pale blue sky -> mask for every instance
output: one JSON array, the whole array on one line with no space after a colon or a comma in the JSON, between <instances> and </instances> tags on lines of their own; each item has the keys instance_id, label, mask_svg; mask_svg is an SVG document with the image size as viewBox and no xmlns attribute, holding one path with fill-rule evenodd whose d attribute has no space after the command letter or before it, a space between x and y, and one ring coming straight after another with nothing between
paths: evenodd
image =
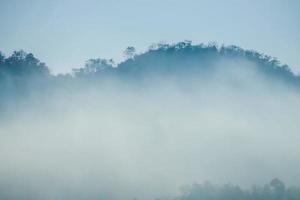
<instances>
[{"instance_id":1,"label":"pale blue sky","mask_svg":"<svg viewBox=\"0 0 300 200\"><path fill-rule=\"evenodd\" d=\"M254 49L272 56L289 65L295 72L300 73L300 12L300 0L172 0L72 0L0 0L0 50L7 55L14 50L22 49L33 53L41 60L47 63L53 72L66 72L73 68L82 66L87 59L97 57L112 58L118 61L123 59L123 50L128 46L135 46L138 51L145 51L150 44L158 42L178 42L186 39L191 40L195 43L206 43L214 41L220 44L235 44L247 49Z\"/></svg>"}]
</instances>

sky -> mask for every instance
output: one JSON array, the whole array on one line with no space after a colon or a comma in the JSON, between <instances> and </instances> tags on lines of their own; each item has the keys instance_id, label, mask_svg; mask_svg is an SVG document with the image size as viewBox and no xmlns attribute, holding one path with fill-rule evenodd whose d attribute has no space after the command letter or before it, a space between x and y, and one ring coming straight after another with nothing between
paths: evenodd
<instances>
[{"instance_id":1,"label":"sky","mask_svg":"<svg viewBox=\"0 0 300 200\"><path fill-rule=\"evenodd\" d=\"M113 58L117 63L124 59L123 51L128 46L134 46L138 52L146 51L151 44L159 42L172 43L190 39L194 44L214 42L227 45L234 44L246 49L253 49L277 58L284 64L288 64L295 73L300 74L300 62L298 58L300 50L300 0L294 0L173 0L72 0L0 0L0 50L7 56L15 50L21 49L32 53L42 61L46 63L53 73L63 73L71 71L71 69L83 66L85 61L90 58Z\"/></svg>"}]
</instances>

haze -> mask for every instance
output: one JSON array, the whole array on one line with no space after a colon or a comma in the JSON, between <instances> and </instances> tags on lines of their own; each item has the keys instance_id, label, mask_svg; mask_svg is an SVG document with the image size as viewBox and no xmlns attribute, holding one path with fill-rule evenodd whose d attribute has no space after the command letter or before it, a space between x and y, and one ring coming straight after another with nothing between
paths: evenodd
<instances>
[{"instance_id":1,"label":"haze","mask_svg":"<svg viewBox=\"0 0 300 200\"><path fill-rule=\"evenodd\" d=\"M74 70L73 75L55 76L46 73L44 66L23 52L3 60L1 75L2 97L1 103L0 142L0 198L5 199L150 199L177 196L181 186L199 182L209 181L219 184L233 183L247 189L253 184L264 184L275 178L281 179L288 185L300 185L300 129L299 125L300 111L300 85L299 77L293 74L287 66L281 66L276 61L252 51L246 51L236 47L194 46L187 42L170 45L159 45L141 55L131 54L127 61L114 66L104 60L90 60L82 70ZM34 70L28 72L29 66Z\"/></svg>"}]
</instances>

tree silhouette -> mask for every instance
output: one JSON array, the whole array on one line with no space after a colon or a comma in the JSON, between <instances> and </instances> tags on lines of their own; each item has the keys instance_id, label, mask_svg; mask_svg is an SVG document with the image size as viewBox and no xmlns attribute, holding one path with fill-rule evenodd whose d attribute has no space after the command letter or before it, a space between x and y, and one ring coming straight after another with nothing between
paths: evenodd
<instances>
[{"instance_id":1,"label":"tree silhouette","mask_svg":"<svg viewBox=\"0 0 300 200\"><path fill-rule=\"evenodd\" d=\"M124 51L124 54L126 58L130 59L133 58L136 52L136 49L132 46L127 47Z\"/></svg>"},{"instance_id":2,"label":"tree silhouette","mask_svg":"<svg viewBox=\"0 0 300 200\"><path fill-rule=\"evenodd\" d=\"M172 199L173 200L300 200L300 187L293 186L288 188L286 188L284 183L278 179L273 179L267 184L263 186L255 185L249 190L245 190L237 186L231 184L219 185L214 185L208 182L201 184L196 183L190 186L185 186L182 190L182 194Z\"/></svg>"},{"instance_id":3,"label":"tree silhouette","mask_svg":"<svg viewBox=\"0 0 300 200\"><path fill-rule=\"evenodd\" d=\"M6 58L1 54L0 59L0 74L3 76L8 76L15 77L15 76L19 77L32 76L30 75L48 76L49 74L49 70L45 64L45 63L40 62L37 58L35 58L33 54L29 53L27 53L21 50L22 51L14 51L12 55L10 57Z\"/></svg>"}]
</instances>

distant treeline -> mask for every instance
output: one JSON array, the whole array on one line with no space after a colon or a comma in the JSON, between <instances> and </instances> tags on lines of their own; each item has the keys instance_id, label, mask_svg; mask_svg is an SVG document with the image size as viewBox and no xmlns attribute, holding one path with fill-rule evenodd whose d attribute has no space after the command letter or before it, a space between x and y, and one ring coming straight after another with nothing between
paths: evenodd
<instances>
[{"instance_id":1,"label":"distant treeline","mask_svg":"<svg viewBox=\"0 0 300 200\"><path fill-rule=\"evenodd\" d=\"M222 82L218 83L219 77L216 79L212 78L216 72L228 69L231 65L235 66L222 75L226 78L232 71L238 71L232 76L229 75L229 79L233 79L234 85L240 85L244 78L251 80L251 77L247 75L247 68L256 71L261 80L269 80L260 84L268 84L268 87L281 87L282 84L286 84L290 87L300 89L300 77L293 74L288 65L281 65L277 59L249 50L244 50L236 46L228 46L206 45L202 44L198 45L192 45L191 42L181 42L176 44L159 44L151 46L146 52L137 54L134 47L128 47L125 51L127 59L116 65L113 60L101 59L89 59L82 68L74 69L70 73L54 75L47 66L31 53L27 53L23 51L16 51L7 57L0 53L0 110L5 107L3 103L7 103L15 101L22 101L23 97L29 96L33 92L49 94L48 90L50 89L82 87L87 84L100 85L105 81L117 80L123 84L127 83L138 86L144 83L151 85L153 82L171 79L174 83L184 85L185 88L190 87L198 81L202 81L202 85L207 81L214 80L218 84L222 85ZM238 77L233 77L245 69L246 76ZM250 81L250 85L256 83L256 81Z\"/></svg>"},{"instance_id":2,"label":"distant treeline","mask_svg":"<svg viewBox=\"0 0 300 200\"><path fill-rule=\"evenodd\" d=\"M72 73L68 74L61 74L57 76L52 75L46 64L33 56L33 54L22 51L15 51L12 55L5 57L0 51L0 79L10 78L14 78L18 79L22 77L36 76L47 77L57 77L68 76L77 77L101 75L105 74L124 75L131 75L131 77L154 74L161 74L165 75L190 71L199 73L212 68L212 64L223 59L239 59L249 61L259 66L262 73L266 73L271 76L275 76L289 80L299 79L291 71L287 65L281 65L279 61L275 58L270 57L251 50L244 50L236 46L225 46L219 47L215 44L207 45L202 44L198 45L193 45L188 41L175 44L161 44L153 45L145 53L136 54L134 47L128 47L125 51L128 59L118 64L114 64L114 61L100 58L88 60L83 68L73 69Z\"/></svg>"},{"instance_id":3,"label":"distant treeline","mask_svg":"<svg viewBox=\"0 0 300 200\"><path fill-rule=\"evenodd\" d=\"M292 186L287 188L281 180L277 179L273 179L270 183L263 185L264 186L255 185L250 189L243 189L238 186L230 184L222 185L214 185L208 182L201 184L196 183L192 185L183 187L182 190L182 194L177 197L173 198L162 198L156 200L300 200L300 187Z\"/></svg>"},{"instance_id":4,"label":"distant treeline","mask_svg":"<svg viewBox=\"0 0 300 200\"><path fill-rule=\"evenodd\" d=\"M251 50L244 50L236 46L223 46L219 47L213 44L209 45L193 45L188 41L175 44L159 44L151 46L145 53L136 53L134 47L128 47L124 52L128 59L116 65L113 60L97 58L88 60L82 68L74 69L69 73L54 75L47 66L31 53L27 53L23 51L16 51L6 58L0 51L0 111L8 104L21 101L25 98L36 92L43 96L50 94L52 89L58 89L67 88L67 90L77 87L85 88L86 84L95 85L104 85L103 82L107 83L117 80L121 85L125 83L137 86L144 83L150 85L156 82L171 79L173 83L180 84L186 88L195 88L195 83L203 84L207 81L215 80L215 84L223 85L219 82L220 78L212 78L216 73L234 66L229 72L221 74L235 85L243 85L244 78L251 84L255 83L247 73L247 69L254 70L259 74L260 80L267 80L267 82L261 82L261 84L268 84L268 87L276 87L280 88L283 84L287 84L289 88L300 89L300 77L293 74L288 65L283 65L276 59ZM242 75L242 78L235 76L243 70L246 75ZM232 71L236 71L230 77Z\"/></svg>"}]
</instances>

